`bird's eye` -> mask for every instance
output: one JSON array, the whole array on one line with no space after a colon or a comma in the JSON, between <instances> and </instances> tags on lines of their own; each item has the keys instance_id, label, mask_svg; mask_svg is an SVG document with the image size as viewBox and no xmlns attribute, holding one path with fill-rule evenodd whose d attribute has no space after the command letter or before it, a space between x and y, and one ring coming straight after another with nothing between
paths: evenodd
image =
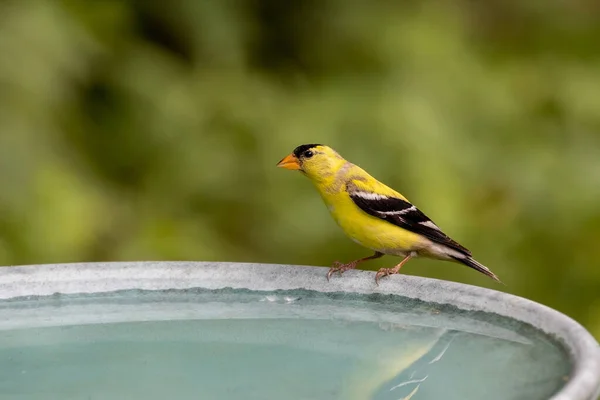
<instances>
[{"instance_id":1,"label":"bird's eye","mask_svg":"<svg viewBox=\"0 0 600 400\"><path fill-rule=\"evenodd\" d=\"M309 150L308 150L304 152L303 155L304 158L311 158L313 156L313 152Z\"/></svg>"}]
</instances>

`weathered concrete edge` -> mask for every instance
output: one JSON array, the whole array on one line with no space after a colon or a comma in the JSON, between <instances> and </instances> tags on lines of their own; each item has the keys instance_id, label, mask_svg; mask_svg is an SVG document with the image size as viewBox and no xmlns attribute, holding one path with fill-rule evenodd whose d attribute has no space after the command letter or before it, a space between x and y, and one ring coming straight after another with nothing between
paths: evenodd
<instances>
[{"instance_id":1,"label":"weathered concrete edge","mask_svg":"<svg viewBox=\"0 0 600 400\"><path fill-rule=\"evenodd\" d=\"M537 303L515 296L483 288L446 281L403 275L383 279L379 287L374 284L374 273L363 271L350 271L344 274L343 278L335 277L328 283L325 278L326 268L287 265L203 262L117 262L109 263L56 264L23 266L0 268L0 299L37 295L50 295L56 293L83 293L106 292L129 289L163 290L168 289L200 288L215 289L229 287L255 290L304 289L326 292L345 292L394 294L442 304L452 304L462 309L487 311L514 318L533 325L561 339L568 347L574 361L574 372L562 391L554 396L551 400L595 400L600 393L600 348L594 338L579 324L564 314Z\"/></svg>"}]
</instances>

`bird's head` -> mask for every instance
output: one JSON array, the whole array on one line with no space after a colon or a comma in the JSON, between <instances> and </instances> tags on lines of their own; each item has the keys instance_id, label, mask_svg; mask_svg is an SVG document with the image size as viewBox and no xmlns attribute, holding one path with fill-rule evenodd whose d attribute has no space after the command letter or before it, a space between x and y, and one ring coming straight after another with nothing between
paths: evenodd
<instances>
[{"instance_id":1,"label":"bird's head","mask_svg":"<svg viewBox=\"0 0 600 400\"><path fill-rule=\"evenodd\" d=\"M295 148L293 152L281 160L277 165L279 167L292 170L298 170L302 172L312 179L320 180L333 174L346 162L335 150L327 146L319 144L305 144Z\"/></svg>"}]
</instances>

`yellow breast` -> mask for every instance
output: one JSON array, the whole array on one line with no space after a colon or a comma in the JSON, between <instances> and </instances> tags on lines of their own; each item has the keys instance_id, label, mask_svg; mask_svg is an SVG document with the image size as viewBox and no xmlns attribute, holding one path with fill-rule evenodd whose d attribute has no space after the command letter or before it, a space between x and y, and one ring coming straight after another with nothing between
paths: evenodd
<instances>
[{"instance_id":1,"label":"yellow breast","mask_svg":"<svg viewBox=\"0 0 600 400\"><path fill-rule=\"evenodd\" d=\"M329 193L326 191L320 191L322 197L335 221L350 238L363 246L385 254L396 255L403 255L407 252L418 249L421 242L420 236L378 218L372 216L366 213L356 206L347 193L343 190L337 193Z\"/></svg>"}]
</instances>

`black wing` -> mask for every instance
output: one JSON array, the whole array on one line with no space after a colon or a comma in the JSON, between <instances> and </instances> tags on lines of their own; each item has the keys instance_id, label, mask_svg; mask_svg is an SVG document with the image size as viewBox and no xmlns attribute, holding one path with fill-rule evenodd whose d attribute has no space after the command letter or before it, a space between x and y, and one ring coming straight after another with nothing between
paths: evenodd
<instances>
[{"instance_id":1,"label":"black wing","mask_svg":"<svg viewBox=\"0 0 600 400\"><path fill-rule=\"evenodd\" d=\"M446 246L466 255L471 256L471 252L467 249L444 234L438 226L422 212L409 202L399 198L386 196L359 190L354 191L349 191L349 195L355 204L366 213L384 220L409 231L422 235L435 242Z\"/></svg>"}]
</instances>

